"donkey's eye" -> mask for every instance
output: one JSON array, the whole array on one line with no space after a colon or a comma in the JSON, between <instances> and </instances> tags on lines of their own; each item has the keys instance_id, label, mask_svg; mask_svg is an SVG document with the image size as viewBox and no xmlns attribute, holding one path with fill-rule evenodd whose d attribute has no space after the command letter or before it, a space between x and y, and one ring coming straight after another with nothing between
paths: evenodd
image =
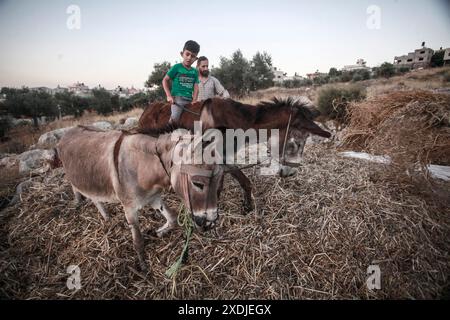
<instances>
[{"instance_id":1,"label":"donkey's eye","mask_svg":"<svg viewBox=\"0 0 450 320\"><path fill-rule=\"evenodd\" d=\"M203 191L204 185L204 184L197 182L192 182L193 185L202 191Z\"/></svg>"}]
</instances>

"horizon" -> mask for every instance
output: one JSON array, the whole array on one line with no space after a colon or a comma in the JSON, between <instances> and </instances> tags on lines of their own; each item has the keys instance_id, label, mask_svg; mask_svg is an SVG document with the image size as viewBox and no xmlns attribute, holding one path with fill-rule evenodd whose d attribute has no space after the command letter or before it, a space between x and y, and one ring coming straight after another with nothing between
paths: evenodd
<instances>
[{"instance_id":1,"label":"horizon","mask_svg":"<svg viewBox=\"0 0 450 320\"><path fill-rule=\"evenodd\" d=\"M207 56L211 66L219 67L220 57L229 58L238 48L249 61L257 51L271 54L273 66L291 76L296 73L302 76L317 71L327 73L332 66L340 70L346 65L354 65L359 58L364 59L371 68L386 62L393 63L394 57L406 54L420 48L423 41L428 49L450 48L450 2L443 0L425 1L385 0L381 1L353 0L338 3L328 0L313 2L284 0L277 3L256 1L220 3L201 0L187 3L175 0L163 3L148 3L144 1L71 1L44 0L39 2L0 0L0 37L3 49L0 53L0 87L68 87L78 82L94 88L100 85L109 90L118 87L144 89L144 84L157 62L168 61L172 64L180 62L179 54L185 41L193 38L202 46L199 55ZM177 12L182 12L183 19L178 19Z\"/></svg>"}]
</instances>

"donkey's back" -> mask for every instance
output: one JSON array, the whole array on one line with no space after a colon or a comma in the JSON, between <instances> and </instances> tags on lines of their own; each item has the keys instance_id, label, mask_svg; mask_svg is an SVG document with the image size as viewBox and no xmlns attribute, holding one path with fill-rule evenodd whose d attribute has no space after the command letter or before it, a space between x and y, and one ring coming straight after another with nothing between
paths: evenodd
<instances>
[{"instance_id":1,"label":"donkey's back","mask_svg":"<svg viewBox=\"0 0 450 320\"><path fill-rule=\"evenodd\" d=\"M114 187L115 172L114 167L114 147L121 134L119 131L102 131L87 127L78 126L67 132L60 141L57 148L59 157L63 165L66 174L66 178L70 181L74 188L89 198L107 202L114 201L115 196Z\"/></svg>"}]
</instances>

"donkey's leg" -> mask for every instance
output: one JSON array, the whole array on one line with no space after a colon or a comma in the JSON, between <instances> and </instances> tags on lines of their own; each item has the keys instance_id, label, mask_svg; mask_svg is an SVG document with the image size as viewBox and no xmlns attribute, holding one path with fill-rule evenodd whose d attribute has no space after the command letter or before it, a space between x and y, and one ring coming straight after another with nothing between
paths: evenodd
<instances>
[{"instance_id":1,"label":"donkey's leg","mask_svg":"<svg viewBox=\"0 0 450 320\"><path fill-rule=\"evenodd\" d=\"M93 202L99 211L103 218L107 221L110 219L110 216L103 206L101 202L95 201L93 201Z\"/></svg>"},{"instance_id":2,"label":"donkey's leg","mask_svg":"<svg viewBox=\"0 0 450 320\"><path fill-rule=\"evenodd\" d=\"M166 223L156 231L158 237L161 237L174 228L176 224L176 214L173 209L172 209L166 205L159 195L151 202L151 205L154 209L158 211L165 217L166 221Z\"/></svg>"},{"instance_id":3,"label":"donkey's leg","mask_svg":"<svg viewBox=\"0 0 450 320\"><path fill-rule=\"evenodd\" d=\"M76 207L77 205L77 207L82 203L83 197L81 193L72 185L72 189L74 194L74 203Z\"/></svg>"},{"instance_id":4,"label":"donkey's leg","mask_svg":"<svg viewBox=\"0 0 450 320\"><path fill-rule=\"evenodd\" d=\"M147 270L147 265L145 261L144 254L144 240L141 232L139 227L138 216L137 212L138 212L137 208L131 207L124 207L125 213L129 228L130 228L132 235L134 247L138 257L140 266L143 272Z\"/></svg>"},{"instance_id":5,"label":"donkey's leg","mask_svg":"<svg viewBox=\"0 0 450 320\"><path fill-rule=\"evenodd\" d=\"M232 176L240 185L244 192L244 209L246 213L249 212L254 209L254 199L252 191L252 185L250 181L247 177L239 168L231 166L228 166L229 169L231 169L229 172Z\"/></svg>"}]
</instances>

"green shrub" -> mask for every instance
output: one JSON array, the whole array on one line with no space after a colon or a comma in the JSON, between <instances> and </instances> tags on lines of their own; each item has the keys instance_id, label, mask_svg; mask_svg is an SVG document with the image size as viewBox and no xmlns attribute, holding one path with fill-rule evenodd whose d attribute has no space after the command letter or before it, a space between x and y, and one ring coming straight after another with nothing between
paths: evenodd
<instances>
[{"instance_id":1,"label":"green shrub","mask_svg":"<svg viewBox=\"0 0 450 320\"><path fill-rule=\"evenodd\" d=\"M450 71L448 71L444 74L444 78L443 78L445 82L450 82Z\"/></svg>"},{"instance_id":2,"label":"green shrub","mask_svg":"<svg viewBox=\"0 0 450 320\"><path fill-rule=\"evenodd\" d=\"M366 95L365 89L361 87L353 85L345 88L332 87L328 87L323 89L319 91L318 98L318 108L321 113L331 119L335 119L345 123L347 116L347 107L350 102L355 101L360 101L364 99Z\"/></svg>"},{"instance_id":3,"label":"green shrub","mask_svg":"<svg viewBox=\"0 0 450 320\"><path fill-rule=\"evenodd\" d=\"M12 127L11 120L10 118L5 116L6 117L0 117L0 139L2 139L6 134L8 130Z\"/></svg>"}]
</instances>

